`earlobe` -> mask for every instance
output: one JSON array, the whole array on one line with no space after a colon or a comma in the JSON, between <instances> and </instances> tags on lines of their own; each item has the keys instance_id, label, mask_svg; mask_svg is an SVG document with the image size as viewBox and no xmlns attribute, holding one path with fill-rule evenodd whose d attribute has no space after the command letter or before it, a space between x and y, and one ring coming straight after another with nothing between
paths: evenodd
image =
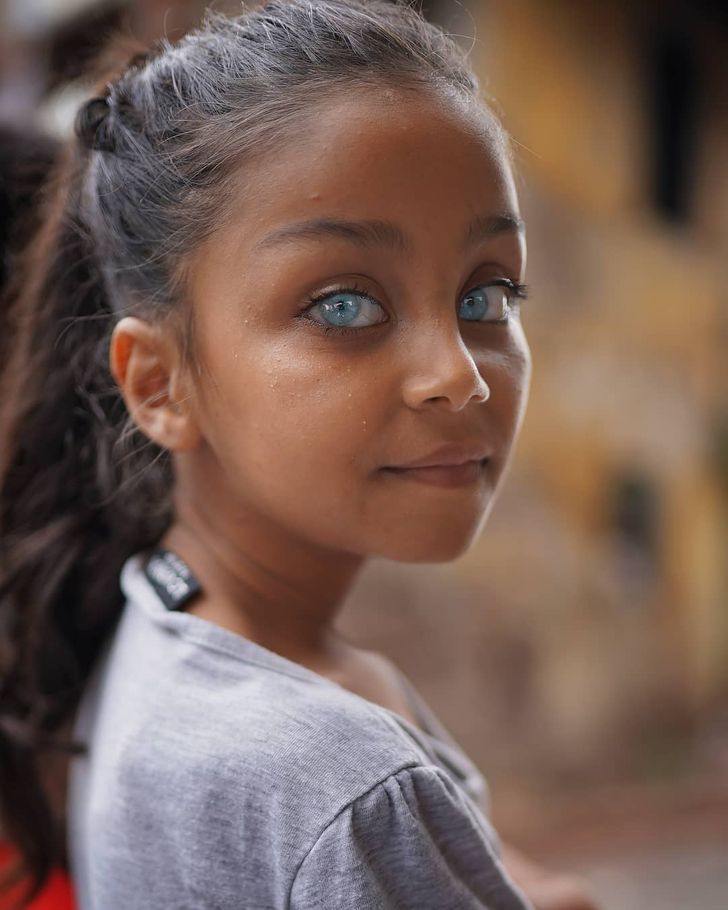
<instances>
[{"instance_id":1,"label":"earlobe","mask_svg":"<svg viewBox=\"0 0 728 910\"><path fill-rule=\"evenodd\" d=\"M183 370L178 350L169 330L136 317L123 317L115 327L112 334L109 354L111 371L117 383L131 417L142 432L159 446L172 451L181 451L195 448L201 439L189 398L184 392Z\"/></svg>"}]
</instances>

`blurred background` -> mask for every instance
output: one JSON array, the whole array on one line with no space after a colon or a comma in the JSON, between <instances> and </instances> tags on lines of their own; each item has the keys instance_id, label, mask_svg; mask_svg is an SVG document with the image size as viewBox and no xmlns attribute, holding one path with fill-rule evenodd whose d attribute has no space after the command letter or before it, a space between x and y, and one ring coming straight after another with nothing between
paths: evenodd
<instances>
[{"instance_id":1,"label":"blurred background","mask_svg":"<svg viewBox=\"0 0 728 910\"><path fill-rule=\"evenodd\" d=\"M530 297L521 312L535 362L530 403L517 451L486 530L468 555L448 566L409 566L376 561L366 570L338 625L360 644L386 653L403 669L490 782L494 820L503 837L552 867L584 873L609 910L727 910L728 890L728 3L706 0L624 0L429 0L423 10L470 48L485 90L514 139L523 212L528 223ZM120 29L144 40L180 37L207 4L191 0L96 2L81 0L5 0L0 13L0 200L5 273L12 269L19 234L8 240L7 223L33 208L27 186L42 175L53 156L52 138L67 135L76 106L89 92L87 64L109 35ZM218 1L216 9L235 12L241 5ZM18 134L24 151L18 165Z\"/></svg>"}]
</instances>

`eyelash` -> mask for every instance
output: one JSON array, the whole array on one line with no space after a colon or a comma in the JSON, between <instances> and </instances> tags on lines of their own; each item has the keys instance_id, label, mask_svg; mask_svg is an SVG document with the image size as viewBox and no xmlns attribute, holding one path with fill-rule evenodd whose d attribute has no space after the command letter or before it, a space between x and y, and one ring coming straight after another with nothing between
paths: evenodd
<instances>
[{"instance_id":1,"label":"eyelash","mask_svg":"<svg viewBox=\"0 0 728 910\"><path fill-rule=\"evenodd\" d=\"M304 319L312 323L325 334L348 335L362 334L368 328L375 328L389 320L367 327L352 328L341 326L326 325L311 319L305 315L312 307L337 294L354 293L364 296L381 306L379 302L363 289L354 284L331 289L324 293L308 299L304 308L299 315ZM496 279L473 287L496 285L506 286L513 291L513 301L511 305L515 310L520 306L520 302L528 297L530 289L528 285L508 279ZM502 325L508 323L508 318L501 320L485 321L481 324Z\"/></svg>"}]
</instances>

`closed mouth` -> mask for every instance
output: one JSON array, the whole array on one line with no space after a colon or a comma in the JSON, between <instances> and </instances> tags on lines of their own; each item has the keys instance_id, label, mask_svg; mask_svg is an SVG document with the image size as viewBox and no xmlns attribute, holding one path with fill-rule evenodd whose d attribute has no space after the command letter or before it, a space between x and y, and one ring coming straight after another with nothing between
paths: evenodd
<instances>
[{"instance_id":1,"label":"closed mouth","mask_svg":"<svg viewBox=\"0 0 728 910\"><path fill-rule=\"evenodd\" d=\"M479 483L485 476L487 466L492 459L488 457L480 459L467 461L456 464L432 465L416 467L385 467L380 470L394 477L401 478L407 482L414 482L436 487L449 488L468 487Z\"/></svg>"},{"instance_id":2,"label":"closed mouth","mask_svg":"<svg viewBox=\"0 0 728 910\"><path fill-rule=\"evenodd\" d=\"M465 465L473 464L477 464L483 468L490 460L489 456L479 459L472 459L457 463L441 464L435 464L419 466L386 466L382 469L385 470L400 473L415 471L423 471L435 469L451 469L460 468Z\"/></svg>"}]
</instances>

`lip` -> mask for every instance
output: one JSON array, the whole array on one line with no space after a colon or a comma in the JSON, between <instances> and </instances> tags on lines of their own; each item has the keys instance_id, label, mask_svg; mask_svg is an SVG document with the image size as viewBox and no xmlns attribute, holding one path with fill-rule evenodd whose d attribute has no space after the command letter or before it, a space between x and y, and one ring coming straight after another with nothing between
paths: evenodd
<instances>
[{"instance_id":1,"label":"lip","mask_svg":"<svg viewBox=\"0 0 728 910\"><path fill-rule=\"evenodd\" d=\"M424 468L439 468L460 466L470 462L480 462L491 457L492 449L484 443L476 441L459 443L450 443L439 447L420 459L400 465L385 466L385 470L401 471Z\"/></svg>"},{"instance_id":2,"label":"lip","mask_svg":"<svg viewBox=\"0 0 728 910\"><path fill-rule=\"evenodd\" d=\"M449 488L473 485L483 477L491 457L491 450L483 442L474 441L470 442L446 444L432 451L429 455L404 465L386 466L381 469L392 476L409 479L430 485Z\"/></svg>"},{"instance_id":3,"label":"lip","mask_svg":"<svg viewBox=\"0 0 728 910\"><path fill-rule=\"evenodd\" d=\"M384 468L383 471L394 477L407 479L434 486L449 488L468 486L478 483L485 475L489 459L471 460L462 463L451 465L440 465L421 467L399 468Z\"/></svg>"}]
</instances>

